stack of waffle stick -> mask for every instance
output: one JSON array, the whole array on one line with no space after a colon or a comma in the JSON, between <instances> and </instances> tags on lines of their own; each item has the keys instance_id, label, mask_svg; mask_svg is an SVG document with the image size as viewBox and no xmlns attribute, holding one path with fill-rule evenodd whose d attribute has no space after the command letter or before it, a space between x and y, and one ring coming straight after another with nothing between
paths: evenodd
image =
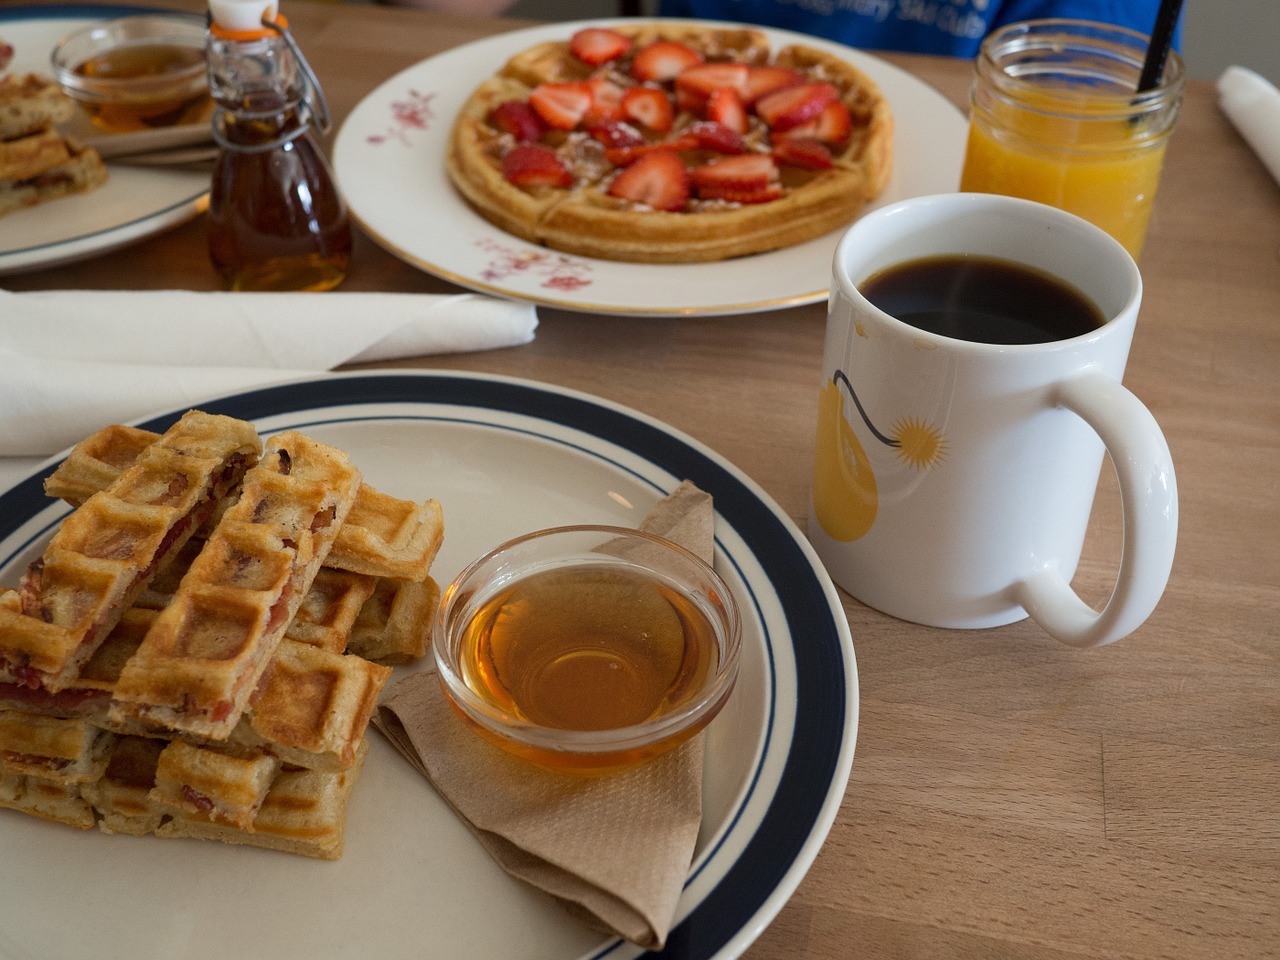
<instances>
[{"instance_id":1,"label":"stack of waffle stick","mask_svg":"<svg viewBox=\"0 0 1280 960\"><path fill-rule=\"evenodd\" d=\"M330 859L342 853L347 803L364 761L368 721L393 665L422 657L440 592L428 573L444 534L439 503L398 500L371 488L342 451L290 430L263 442L245 422L192 410L162 435L127 427L110 427L84 440L46 481L46 492L76 505L15 590L0 591L0 806L85 829L140 835L207 838Z\"/></svg>"},{"instance_id":2,"label":"stack of waffle stick","mask_svg":"<svg viewBox=\"0 0 1280 960\"><path fill-rule=\"evenodd\" d=\"M0 216L69 194L96 189L108 180L108 172L97 150L59 132L55 127L73 119L74 104L51 79L34 74L0 76Z\"/></svg>"}]
</instances>

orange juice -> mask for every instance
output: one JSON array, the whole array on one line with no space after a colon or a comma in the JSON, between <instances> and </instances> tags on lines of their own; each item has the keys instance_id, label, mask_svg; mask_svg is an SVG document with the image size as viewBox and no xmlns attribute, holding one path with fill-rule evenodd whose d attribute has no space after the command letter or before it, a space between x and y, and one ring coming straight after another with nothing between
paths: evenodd
<instances>
[{"instance_id":1,"label":"orange juice","mask_svg":"<svg viewBox=\"0 0 1280 960\"><path fill-rule=\"evenodd\" d=\"M1015 24L990 35L979 55L971 98L970 128L960 190L1010 195L1037 201L1075 213L1106 230L1137 259L1141 255L1160 178L1167 142L1176 118L1182 84L1182 65L1176 54L1170 55L1164 80L1157 89L1137 93L1135 87L1145 51L1145 37L1134 32L1085 22L1058 20Z\"/></svg>"}]
</instances>

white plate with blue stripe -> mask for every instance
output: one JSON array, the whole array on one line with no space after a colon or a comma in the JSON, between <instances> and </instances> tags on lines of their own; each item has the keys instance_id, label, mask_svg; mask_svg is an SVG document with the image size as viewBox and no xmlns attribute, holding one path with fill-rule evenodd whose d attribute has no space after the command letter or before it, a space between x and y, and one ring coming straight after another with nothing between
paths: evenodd
<instances>
[{"instance_id":1,"label":"white plate with blue stripe","mask_svg":"<svg viewBox=\"0 0 1280 960\"><path fill-rule=\"evenodd\" d=\"M468 561L509 537L565 522L636 525L657 500L686 478L713 495L716 509L716 567L731 586L745 615L740 681L726 708L707 730L703 827L663 958L722 960L739 955L776 915L805 874L835 817L853 763L859 692L852 640L839 597L806 540L787 516L741 471L698 442L647 416L598 398L531 381L454 373L394 372L330 377L229 395L201 407L253 421L263 435L293 427L347 450L372 485L398 497L441 500L447 533L432 574L444 584ZM205 841L126 837L84 832L0 809L0 928L0 957L44 960L261 957L489 960L498 956L535 960L623 960L643 951L580 926L548 897L503 874L429 786L379 735L371 734L372 750L349 807L344 857L333 863ZM0 495L0 586L13 586L69 508L44 496L40 485L59 457ZM141 424L161 431L182 412L174 411Z\"/></svg>"}]
</instances>

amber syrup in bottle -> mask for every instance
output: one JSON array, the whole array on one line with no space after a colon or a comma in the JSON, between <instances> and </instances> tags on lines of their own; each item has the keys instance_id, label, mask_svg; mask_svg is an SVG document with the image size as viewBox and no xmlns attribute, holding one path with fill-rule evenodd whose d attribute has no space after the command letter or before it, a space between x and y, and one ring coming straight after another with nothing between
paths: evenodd
<instances>
[{"instance_id":1,"label":"amber syrup in bottle","mask_svg":"<svg viewBox=\"0 0 1280 960\"><path fill-rule=\"evenodd\" d=\"M212 0L207 56L211 91L217 107L212 125L220 148L213 172L208 214L209 258L229 289L239 291L324 291L336 287L345 277L351 256L352 238L347 208L312 129L317 123L322 133L328 128L328 115L319 85L271 1ZM255 8L259 26L244 22L245 8Z\"/></svg>"}]
</instances>

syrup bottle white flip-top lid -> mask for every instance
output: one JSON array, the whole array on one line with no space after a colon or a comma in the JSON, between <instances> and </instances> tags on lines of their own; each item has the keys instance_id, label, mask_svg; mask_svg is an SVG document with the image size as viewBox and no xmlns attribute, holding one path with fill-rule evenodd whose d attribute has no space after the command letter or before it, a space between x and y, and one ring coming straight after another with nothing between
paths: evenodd
<instances>
[{"instance_id":1,"label":"syrup bottle white flip-top lid","mask_svg":"<svg viewBox=\"0 0 1280 960\"><path fill-rule=\"evenodd\" d=\"M215 23L224 30L240 32L261 30L263 18L274 22L278 16L278 0L209 0L209 8Z\"/></svg>"}]
</instances>

